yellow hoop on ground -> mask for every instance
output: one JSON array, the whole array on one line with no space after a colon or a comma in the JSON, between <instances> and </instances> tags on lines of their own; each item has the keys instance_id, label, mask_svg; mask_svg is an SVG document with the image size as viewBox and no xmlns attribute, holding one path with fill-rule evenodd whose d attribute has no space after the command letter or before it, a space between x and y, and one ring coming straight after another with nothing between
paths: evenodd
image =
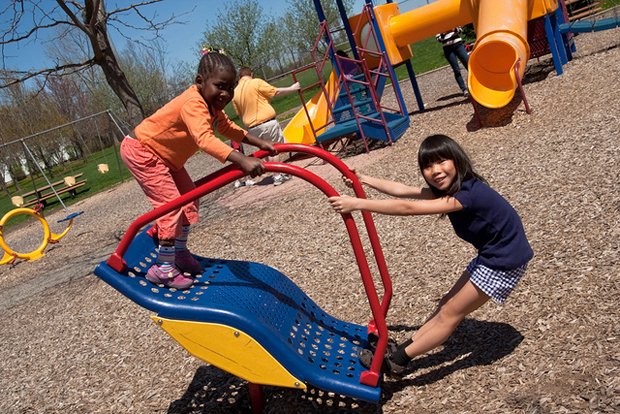
<instances>
[{"instance_id":1,"label":"yellow hoop on ground","mask_svg":"<svg viewBox=\"0 0 620 414\"><path fill-rule=\"evenodd\" d=\"M4 252L4 255L0 261L0 265L11 263L13 263L17 258L8 254L9 253Z\"/></svg>"},{"instance_id":2,"label":"yellow hoop on ground","mask_svg":"<svg viewBox=\"0 0 620 414\"><path fill-rule=\"evenodd\" d=\"M0 220L0 246L4 251L4 256L0 261L0 265L13 262L17 258L33 261L38 259L44 256L44 251L48 244L57 242L68 233L72 225L73 217L70 219L66 229L62 233L58 234L52 233L50 230L49 225L43 216L35 210L27 208L17 208L6 213ZM43 227L44 233L44 237L40 246L36 249L27 253L16 252L9 247L4 239L4 227L9 219L20 214L29 215L36 218L40 222Z\"/></svg>"}]
</instances>

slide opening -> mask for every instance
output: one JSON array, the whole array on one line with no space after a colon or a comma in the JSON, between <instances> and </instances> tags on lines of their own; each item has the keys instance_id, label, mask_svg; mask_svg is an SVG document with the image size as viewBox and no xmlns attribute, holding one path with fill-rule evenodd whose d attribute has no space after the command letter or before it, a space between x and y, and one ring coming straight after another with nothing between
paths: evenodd
<instances>
[{"instance_id":1,"label":"slide opening","mask_svg":"<svg viewBox=\"0 0 620 414\"><path fill-rule=\"evenodd\" d=\"M484 106L490 108L499 108L508 104L514 95L514 91L516 87L516 80L514 74L513 67L519 56L513 45L504 41L490 40L477 46L471 56L469 63L469 84L470 92L475 100Z\"/></svg>"}]
</instances>

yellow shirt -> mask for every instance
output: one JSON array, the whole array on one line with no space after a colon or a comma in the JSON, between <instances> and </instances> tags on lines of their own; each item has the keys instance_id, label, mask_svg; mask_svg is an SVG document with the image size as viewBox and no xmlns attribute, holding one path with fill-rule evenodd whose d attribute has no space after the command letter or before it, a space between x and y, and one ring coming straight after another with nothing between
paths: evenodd
<instances>
[{"instance_id":1,"label":"yellow shirt","mask_svg":"<svg viewBox=\"0 0 620 414\"><path fill-rule=\"evenodd\" d=\"M242 141L247 132L229 120L224 111L216 111L212 114L206 102L200 94L196 85L192 86L165 105L149 117L145 119L134 129L135 137L149 150L161 159L171 170L176 171L180 170L188 159L197 151L201 150L211 155L223 163L233 150L230 146L221 141L213 132L216 131L228 138L238 142Z\"/></svg>"},{"instance_id":2,"label":"yellow shirt","mask_svg":"<svg viewBox=\"0 0 620 414\"><path fill-rule=\"evenodd\" d=\"M237 86L234 91L233 106L236 112L241 118L246 128L250 128L257 125L275 118L277 113L268 101L276 95L277 88L273 86L261 79L244 76L239 81Z\"/></svg>"}]
</instances>

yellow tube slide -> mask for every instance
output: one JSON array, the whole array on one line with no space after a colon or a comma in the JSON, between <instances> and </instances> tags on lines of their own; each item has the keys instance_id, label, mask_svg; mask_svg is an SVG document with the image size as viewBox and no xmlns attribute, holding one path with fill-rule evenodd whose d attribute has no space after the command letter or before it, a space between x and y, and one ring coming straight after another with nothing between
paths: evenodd
<instances>
[{"instance_id":1,"label":"yellow tube slide","mask_svg":"<svg viewBox=\"0 0 620 414\"><path fill-rule=\"evenodd\" d=\"M302 107L286 126L283 131L284 136L287 143L313 144L315 140L311 125L305 110ZM310 99L306 104L306 108L312 121L312 125L316 128L326 125L329 120L329 110L325 94L321 90ZM331 102L334 102L339 90L338 77L334 71L332 71L325 85L325 88ZM315 132L319 134L323 132L325 128L321 128Z\"/></svg>"},{"instance_id":2,"label":"yellow tube slide","mask_svg":"<svg viewBox=\"0 0 620 414\"><path fill-rule=\"evenodd\" d=\"M499 108L508 104L514 95L518 83L514 73L514 66L520 61L518 68L519 77L523 75L529 55L529 47L527 41L527 21L549 13L557 8L557 0L439 0L430 4L390 18L387 27L382 27L382 33L387 39L386 44L392 42L397 46L403 46L451 29L473 22L477 35L477 40L469 60L468 77L468 85L472 97L479 103L488 108Z\"/></svg>"}]
</instances>

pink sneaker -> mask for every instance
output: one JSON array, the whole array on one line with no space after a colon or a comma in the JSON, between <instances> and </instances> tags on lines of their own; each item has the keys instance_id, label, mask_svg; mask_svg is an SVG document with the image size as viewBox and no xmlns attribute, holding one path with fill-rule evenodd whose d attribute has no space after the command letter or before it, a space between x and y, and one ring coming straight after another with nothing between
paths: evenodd
<instances>
[{"instance_id":1,"label":"pink sneaker","mask_svg":"<svg viewBox=\"0 0 620 414\"><path fill-rule=\"evenodd\" d=\"M156 263L149 268L146 275L146 279L155 284L163 284L164 286L179 289L185 289L191 286L195 282L192 278L184 275L175 267L168 273L163 272Z\"/></svg>"},{"instance_id":2,"label":"pink sneaker","mask_svg":"<svg viewBox=\"0 0 620 414\"><path fill-rule=\"evenodd\" d=\"M186 249L175 252L175 264L181 271L186 272L192 274L202 274L204 269L201 265L190 252Z\"/></svg>"}]
</instances>

